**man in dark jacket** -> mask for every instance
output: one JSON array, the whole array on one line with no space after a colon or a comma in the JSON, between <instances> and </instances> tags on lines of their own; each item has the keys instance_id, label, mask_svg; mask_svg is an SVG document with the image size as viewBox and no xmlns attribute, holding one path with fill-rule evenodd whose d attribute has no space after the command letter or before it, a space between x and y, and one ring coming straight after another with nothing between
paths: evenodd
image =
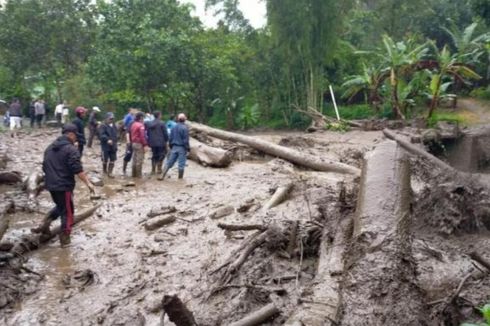
<instances>
[{"instance_id":1,"label":"man in dark jacket","mask_svg":"<svg viewBox=\"0 0 490 326\"><path fill-rule=\"evenodd\" d=\"M164 122L161 121L161 112L154 112L155 120L148 122L147 127L148 143L151 148L152 152L152 169L151 174L154 175L155 173L162 174L162 169L163 161L165 157L167 151L168 135L167 129Z\"/></svg>"},{"instance_id":2,"label":"man in dark jacket","mask_svg":"<svg viewBox=\"0 0 490 326\"><path fill-rule=\"evenodd\" d=\"M49 234L50 224L60 215L61 221L62 232L59 237L61 245L66 247L70 242L70 235L73 223L74 206L73 205L73 191L75 187L75 180L74 176L77 175L87 186L92 194L94 192L94 188L84 172L80 159L80 154L74 144L77 140L77 136L78 128L73 124L66 124L62 130L62 135L50 145L49 145L44 154L43 167L43 171L45 174L45 188L50 192L52 199L56 205L47 215L40 226L31 230L33 233L40 233Z\"/></svg>"},{"instance_id":3,"label":"man in dark jacket","mask_svg":"<svg viewBox=\"0 0 490 326\"><path fill-rule=\"evenodd\" d=\"M105 122L101 126L99 130L99 138L101 143L101 147L103 166L103 172L109 176L107 177L113 178L113 172L115 161L117 158L117 149L118 131L116 126L114 123L114 114L111 112L107 112Z\"/></svg>"},{"instance_id":4,"label":"man in dark jacket","mask_svg":"<svg viewBox=\"0 0 490 326\"><path fill-rule=\"evenodd\" d=\"M170 134L170 138L169 142L171 150L170 156L167 162L164 170L162 174L158 179L162 181L165 177L169 169L171 169L178 159L178 178L181 179L183 178L187 155L190 150L189 139L189 134L187 126L185 124L186 118L185 114L181 113L177 117L178 122L172 129Z\"/></svg>"},{"instance_id":5,"label":"man in dark jacket","mask_svg":"<svg viewBox=\"0 0 490 326\"><path fill-rule=\"evenodd\" d=\"M88 149L92 147L93 140L97 132L97 130L99 123L97 120L97 115L100 111L100 109L96 106L92 107L92 111L89 116L88 124L89 130L89 137L87 145Z\"/></svg>"},{"instance_id":6,"label":"man in dark jacket","mask_svg":"<svg viewBox=\"0 0 490 326\"><path fill-rule=\"evenodd\" d=\"M81 158L83 154L84 145L86 144L85 131L85 124L83 120L87 111L84 107L78 106L75 111L76 117L73 121L73 123L77 128L77 138L78 148L80 155Z\"/></svg>"}]
</instances>

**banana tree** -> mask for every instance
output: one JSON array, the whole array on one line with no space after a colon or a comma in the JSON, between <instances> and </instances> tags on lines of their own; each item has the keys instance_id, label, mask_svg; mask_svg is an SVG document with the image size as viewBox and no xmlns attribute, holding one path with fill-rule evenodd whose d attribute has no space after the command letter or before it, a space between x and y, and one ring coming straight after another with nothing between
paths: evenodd
<instances>
[{"instance_id":1,"label":"banana tree","mask_svg":"<svg viewBox=\"0 0 490 326\"><path fill-rule=\"evenodd\" d=\"M430 84L431 100L427 118L430 118L436 108L440 98L441 90L443 89L444 79L447 77L452 77L453 79L464 83L468 79L481 79L481 77L467 65L458 61L458 54L452 54L446 45L441 51L434 44L433 47L438 65L438 69L433 73Z\"/></svg>"},{"instance_id":2,"label":"banana tree","mask_svg":"<svg viewBox=\"0 0 490 326\"><path fill-rule=\"evenodd\" d=\"M427 45L425 43L421 45L416 45L411 39L406 42L394 42L389 36L385 35L383 37L384 51L378 54L385 66L385 70L389 72L389 78L391 89L391 101L393 114L394 118L398 118L405 119L405 115L402 113L398 90L398 84L401 77L410 73L416 69L418 63L424 58L428 51Z\"/></svg>"},{"instance_id":3,"label":"banana tree","mask_svg":"<svg viewBox=\"0 0 490 326\"><path fill-rule=\"evenodd\" d=\"M379 94L379 89L383 82L387 76L386 72L383 73L379 68L368 67L363 63L363 70L362 74L350 76L341 86L345 90L341 97L349 101L358 94L362 92L364 96L365 103L371 106L377 113L379 110L379 103L381 102L381 98Z\"/></svg>"}]
</instances>

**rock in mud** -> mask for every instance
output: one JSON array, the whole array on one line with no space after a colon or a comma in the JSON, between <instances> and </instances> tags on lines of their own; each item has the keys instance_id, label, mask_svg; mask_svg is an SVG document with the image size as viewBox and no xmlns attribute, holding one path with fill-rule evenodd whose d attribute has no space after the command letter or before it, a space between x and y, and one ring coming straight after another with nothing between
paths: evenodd
<instances>
[{"instance_id":1,"label":"rock in mud","mask_svg":"<svg viewBox=\"0 0 490 326\"><path fill-rule=\"evenodd\" d=\"M219 208L210 214L209 217L212 219L219 219L225 217L234 213L234 207L230 206L224 206Z\"/></svg>"},{"instance_id":2,"label":"rock in mud","mask_svg":"<svg viewBox=\"0 0 490 326\"><path fill-rule=\"evenodd\" d=\"M90 182L95 186L100 187L104 186L104 183L103 179L95 175L90 175L89 178Z\"/></svg>"}]
</instances>

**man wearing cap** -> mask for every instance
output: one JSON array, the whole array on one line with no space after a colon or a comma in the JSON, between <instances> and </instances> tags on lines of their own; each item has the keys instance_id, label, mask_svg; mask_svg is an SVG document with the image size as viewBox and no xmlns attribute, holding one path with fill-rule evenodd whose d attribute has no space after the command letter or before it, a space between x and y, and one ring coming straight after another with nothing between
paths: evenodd
<instances>
[{"instance_id":1,"label":"man wearing cap","mask_svg":"<svg viewBox=\"0 0 490 326\"><path fill-rule=\"evenodd\" d=\"M132 149L133 156L132 159L132 177L137 178L142 178L142 167L144 160L145 149L147 148L147 144L145 127L143 123L144 116L145 116L143 112L138 112L135 117L135 121L131 124L130 129L130 138Z\"/></svg>"},{"instance_id":2,"label":"man wearing cap","mask_svg":"<svg viewBox=\"0 0 490 326\"><path fill-rule=\"evenodd\" d=\"M70 235L73 223L74 206L73 205L73 191L75 187L75 180L74 176L77 175L87 186L92 194L94 191L94 187L88 179L83 169L80 159L80 153L74 145L77 140L78 127L73 124L66 124L62 129L62 135L49 145L44 154L43 167L43 171L45 174L45 187L50 193L55 206L46 216L40 225L36 228L31 229L31 232L49 234L50 225L56 218L61 217L61 223L62 233L59 234L60 243L63 247L70 243Z\"/></svg>"},{"instance_id":3,"label":"man wearing cap","mask_svg":"<svg viewBox=\"0 0 490 326\"><path fill-rule=\"evenodd\" d=\"M100 109L96 106L92 107L92 111L89 116L88 126L89 128L89 137L87 145L88 148L92 148L93 140L97 132L97 128L99 124L97 120L97 115L100 111Z\"/></svg>"},{"instance_id":4,"label":"man wearing cap","mask_svg":"<svg viewBox=\"0 0 490 326\"><path fill-rule=\"evenodd\" d=\"M177 119L178 123L171 129L169 144L171 149L170 156L167 162L164 170L162 174L157 180L163 180L165 177L169 169L178 161L178 178L181 179L183 178L187 155L190 150L189 139L189 134L187 126L185 125L186 117L184 113L180 113Z\"/></svg>"},{"instance_id":5,"label":"man wearing cap","mask_svg":"<svg viewBox=\"0 0 490 326\"><path fill-rule=\"evenodd\" d=\"M86 143L85 132L84 130L85 126L83 119L84 118L86 113L86 109L84 107L80 106L75 109L76 118L73 120L73 124L78 128L77 135L77 139L78 149L80 153L80 158L83 154L83 150Z\"/></svg>"},{"instance_id":6,"label":"man wearing cap","mask_svg":"<svg viewBox=\"0 0 490 326\"><path fill-rule=\"evenodd\" d=\"M101 126L99 132L99 138L101 143L101 147L103 166L103 172L109 176L107 177L113 178L113 172L115 161L117 157L117 149L118 131L116 126L114 123L114 115L111 111L106 114L106 118L104 122Z\"/></svg>"}]
</instances>

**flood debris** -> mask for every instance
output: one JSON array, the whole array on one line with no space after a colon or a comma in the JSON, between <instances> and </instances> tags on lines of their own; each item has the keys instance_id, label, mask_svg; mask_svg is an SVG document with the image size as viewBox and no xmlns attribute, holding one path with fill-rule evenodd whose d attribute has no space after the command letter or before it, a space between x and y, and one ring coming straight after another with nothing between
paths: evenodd
<instances>
[{"instance_id":1,"label":"flood debris","mask_svg":"<svg viewBox=\"0 0 490 326\"><path fill-rule=\"evenodd\" d=\"M194 318L193 314L185 305L178 296L174 294L175 295L165 295L162 300L162 305L164 312L162 316L162 321L166 313L168 316L170 321L174 323L177 326L198 326Z\"/></svg>"},{"instance_id":2,"label":"flood debris","mask_svg":"<svg viewBox=\"0 0 490 326\"><path fill-rule=\"evenodd\" d=\"M231 152L223 149L209 146L204 143L202 143L196 139L190 137L190 145L191 149L189 153L189 159L197 162L205 166L220 168L228 167L232 161L232 157Z\"/></svg>"},{"instance_id":3,"label":"flood debris","mask_svg":"<svg viewBox=\"0 0 490 326\"><path fill-rule=\"evenodd\" d=\"M177 217L173 215L169 215L171 216L160 217L158 216L153 218L149 220L144 224L144 228L149 231L152 231L174 222L177 220Z\"/></svg>"},{"instance_id":4,"label":"flood debris","mask_svg":"<svg viewBox=\"0 0 490 326\"><path fill-rule=\"evenodd\" d=\"M285 185L279 186L274 193L271 199L263 206L263 210L266 211L278 205L287 199L288 196L290 192L293 188L293 183L291 182Z\"/></svg>"},{"instance_id":5,"label":"flood debris","mask_svg":"<svg viewBox=\"0 0 490 326\"><path fill-rule=\"evenodd\" d=\"M1 171L0 174L0 184L6 184L10 185L14 184L19 183L22 181L22 176L20 172L16 171Z\"/></svg>"},{"instance_id":6,"label":"flood debris","mask_svg":"<svg viewBox=\"0 0 490 326\"><path fill-rule=\"evenodd\" d=\"M248 136L220 130L208 127L208 126L188 122L191 128L209 135L210 136L230 141L243 143L272 156L279 157L301 166L304 166L319 171L342 173L357 175L360 175L360 170L356 168L343 163L335 162L325 159L318 159L317 157L303 153L272 143L256 138Z\"/></svg>"},{"instance_id":7,"label":"flood debris","mask_svg":"<svg viewBox=\"0 0 490 326\"><path fill-rule=\"evenodd\" d=\"M280 313L280 311L274 303L270 303L263 307L256 311L255 311L236 322L231 323L230 326L251 326L260 325L267 321L274 316Z\"/></svg>"},{"instance_id":8,"label":"flood debris","mask_svg":"<svg viewBox=\"0 0 490 326\"><path fill-rule=\"evenodd\" d=\"M234 207L227 205L220 207L210 213L209 218L214 220L222 218L234 213L235 210Z\"/></svg>"}]
</instances>

